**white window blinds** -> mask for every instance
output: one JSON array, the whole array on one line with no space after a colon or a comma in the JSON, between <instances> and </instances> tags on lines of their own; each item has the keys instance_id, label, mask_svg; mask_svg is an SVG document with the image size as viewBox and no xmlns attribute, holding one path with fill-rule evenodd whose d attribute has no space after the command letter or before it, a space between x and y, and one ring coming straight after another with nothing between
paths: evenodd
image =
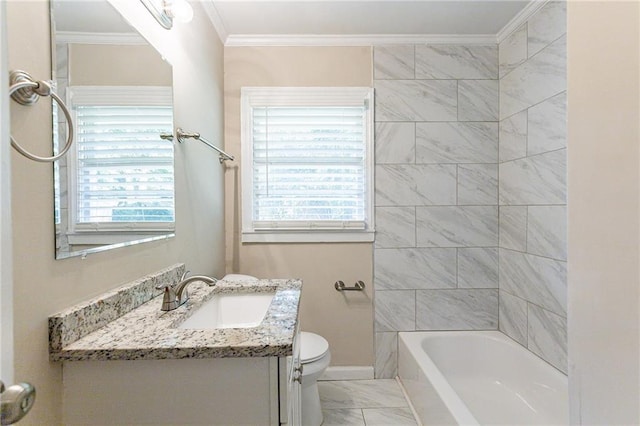
<instances>
[{"instance_id":1,"label":"white window blinds","mask_svg":"<svg viewBox=\"0 0 640 426\"><path fill-rule=\"evenodd\" d=\"M172 133L172 105L102 105L96 106L80 105L75 107L77 135L76 208L76 225L112 222L133 223L174 222L173 142L160 139L160 133Z\"/></svg>"},{"instance_id":2,"label":"white window blinds","mask_svg":"<svg viewBox=\"0 0 640 426\"><path fill-rule=\"evenodd\" d=\"M243 241L268 241L257 235L272 233L307 235L320 232L334 233L333 241L340 241L342 237L336 237L336 232L372 232L372 115L370 105L372 90L367 88L243 88L242 96L243 144ZM307 241L304 236L289 241ZM286 241L279 237L271 241Z\"/></svg>"},{"instance_id":3,"label":"white window blinds","mask_svg":"<svg viewBox=\"0 0 640 426\"><path fill-rule=\"evenodd\" d=\"M364 107L253 107L254 223L256 229L274 227L354 227L364 228L365 212L365 177Z\"/></svg>"}]
</instances>

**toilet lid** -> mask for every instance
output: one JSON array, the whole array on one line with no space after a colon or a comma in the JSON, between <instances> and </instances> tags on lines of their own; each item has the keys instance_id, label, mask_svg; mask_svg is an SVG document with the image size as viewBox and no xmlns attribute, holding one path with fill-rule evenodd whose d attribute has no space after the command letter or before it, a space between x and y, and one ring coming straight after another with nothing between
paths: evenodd
<instances>
[{"instance_id":1,"label":"toilet lid","mask_svg":"<svg viewBox=\"0 0 640 426\"><path fill-rule=\"evenodd\" d=\"M329 349L329 345L326 339L319 335L308 332L301 332L300 335L301 342L300 343L300 355L301 363L308 363L323 357Z\"/></svg>"}]
</instances>

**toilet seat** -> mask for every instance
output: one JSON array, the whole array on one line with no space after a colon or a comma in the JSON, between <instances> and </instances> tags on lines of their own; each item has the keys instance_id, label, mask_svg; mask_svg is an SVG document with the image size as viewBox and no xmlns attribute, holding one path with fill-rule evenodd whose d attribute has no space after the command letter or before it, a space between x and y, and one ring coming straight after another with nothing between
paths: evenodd
<instances>
[{"instance_id":1,"label":"toilet seat","mask_svg":"<svg viewBox=\"0 0 640 426\"><path fill-rule=\"evenodd\" d=\"M301 332L300 335L301 342L300 343L300 360L301 364L307 364L318 360L325 356L329 350L329 345L326 339L321 336L314 333L306 332Z\"/></svg>"}]
</instances>

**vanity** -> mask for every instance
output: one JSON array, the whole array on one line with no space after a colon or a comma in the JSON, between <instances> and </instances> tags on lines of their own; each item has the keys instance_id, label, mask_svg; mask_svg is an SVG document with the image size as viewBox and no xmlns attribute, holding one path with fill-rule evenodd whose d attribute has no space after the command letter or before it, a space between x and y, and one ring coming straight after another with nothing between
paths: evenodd
<instances>
[{"instance_id":1,"label":"vanity","mask_svg":"<svg viewBox=\"0 0 640 426\"><path fill-rule=\"evenodd\" d=\"M259 425L300 424L300 378L298 309L302 282L298 280L221 280L211 287L204 283L194 282L189 287L190 299L176 310L161 312L162 299L160 287L166 283L178 282L184 271L184 265L180 264L141 279L49 317L50 360L63 363L63 421L65 425L121 425L128 424L181 425L190 424ZM263 317L258 324L230 322L224 323L188 322L213 304L229 307L237 314L239 308L228 301L241 300L247 296L254 301L271 297Z\"/></svg>"}]
</instances>

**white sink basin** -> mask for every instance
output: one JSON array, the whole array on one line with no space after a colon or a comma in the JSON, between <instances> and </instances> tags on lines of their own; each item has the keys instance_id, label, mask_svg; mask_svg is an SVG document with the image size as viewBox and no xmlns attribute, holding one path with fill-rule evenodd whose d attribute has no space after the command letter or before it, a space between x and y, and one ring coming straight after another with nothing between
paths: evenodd
<instances>
[{"instance_id":1,"label":"white sink basin","mask_svg":"<svg viewBox=\"0 0 640 426\"><path fill-rule=\"evenodd\" d=\"M185 329L214 329L237 328L249 328L258 326L264 318L273 298L276 293L227 293L217 295L205 303L195 311L193 315L186 319L178 328Z\"/></svg>"}]
</instances>

